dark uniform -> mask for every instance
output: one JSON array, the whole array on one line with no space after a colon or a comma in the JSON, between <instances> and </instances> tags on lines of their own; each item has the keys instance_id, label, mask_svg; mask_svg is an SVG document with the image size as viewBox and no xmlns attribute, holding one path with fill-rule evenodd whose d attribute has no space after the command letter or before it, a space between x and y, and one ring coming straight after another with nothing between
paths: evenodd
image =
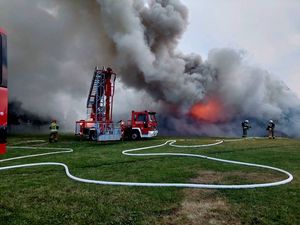
<instances>
[{"instance_id":1,"label":"dark uniform","mask_svg":"<svg viewBox=\"0 0 300 225\"><path fill-rule=\"evenodd\" d=\"M251 127L250 124L248 120L246 120L241 123L241 124L243 132L242 138L243 137L247 137L247 133L248 129L252 128Z\"/></svg>"},{"instance_id":2,"label":"dark uniform","mask_svg":"<svg viewBox=\"0 0 300 225\"><path fill-rule=\"evenodd\" d=\"M270 140L272 138L275 139L274 132L275 127L275 123L271 120L269 122L266 130L268 131L268 136Z\"/></svg>"}]
</instances>

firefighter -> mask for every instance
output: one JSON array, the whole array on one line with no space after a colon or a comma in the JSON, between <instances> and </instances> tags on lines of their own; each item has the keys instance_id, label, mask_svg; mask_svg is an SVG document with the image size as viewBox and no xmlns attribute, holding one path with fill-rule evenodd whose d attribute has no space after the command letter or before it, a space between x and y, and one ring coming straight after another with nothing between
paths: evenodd
<instances>
[{"instance_id":1,"label":"firefighter","mask_svg":"<svg viewBox=\"0 0 300 225\"><path fill-rule=\"evenodd\" d=\"M247 133L248 129L252 128L251 127L249 121L250 120L246 120L241 123L241 124L243 132L242 138L243 137L247 137Z\"/></svg>"},{"instance_id":2,"label":"firefighter","mask_svg":"<svg viewBox=\"0 0 300 225\"><path fill-rule=\"evenodd\" d=\"M56 121L57 120L52 120L52 121L49 127L50 131L49 141L50 143L54 141L55 142L59 141L58 140L58 133L59 127Z\"/></svg>"},{"instance_id":3,"label":"firefighter","mask_svg":"<svg viewBox=\"0 0 300 225\"><path fill-rule=\"evenodd\" d=\"M111 75L113 74L113 70L109 67L108 67L105 72L105 78L107 79L111 79Z\"/></svg>"},{"instance_id":4,"label":"firefighter","mask_svg":"<svg viewBox=\"0 0 300 225\"><path fill-rule=\"evenodd\" d=\"M274 124L273 120L270 120L267 126L266 130L268 131L268 135L269 139L273 139L271 138L275 139L274 132L275 126L275 122Z\"/></svg>"},{"instance_id":5,"label":"firefighter","mask_svg":"<svg viewBox=\"0 0 300 225\"><path fill-rule=\"evenodd\" d=\"M120 124L121 132L121 138L123 142L125 135L126 124L125 121L121 120L118 122Z\"/></svg>"}]
</instances>

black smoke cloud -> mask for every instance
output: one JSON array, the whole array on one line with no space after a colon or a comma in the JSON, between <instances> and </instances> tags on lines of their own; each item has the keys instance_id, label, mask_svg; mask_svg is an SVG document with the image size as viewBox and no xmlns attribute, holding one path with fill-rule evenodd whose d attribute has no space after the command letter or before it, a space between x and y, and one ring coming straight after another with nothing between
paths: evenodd
<instances>
[{"instance_id":1,"label":"black smoke cloud","mask_svg":"<svg viewBox=\"0 0 300 225\"><path fill-rule=\"evenodd\" d=\"M300 124L299 99L281 82L275 79L267 71L247 65L244 61L241 53L232 49L213 49L205 61L197 54L184 55L177 48L178 43L188 24L188 9L178 0L130 0L118 1L104 0L78 1L64 0L40 1L34 0L27 2L13 0L0 3L0 19L10 34L10 84L11 96L20 100L27 109L41 115L53 116L73 127L73 121L83 116L86 96L94 65L110 65L119 73L115 103L115 118L127 118L131 109L148 109L158 111L161 119L161 131L172 134L199 135L239 135L241 119L251 119L255 125L253 135L264 133L264 124L270 119L276 120L278 129L290 136L300 136ZM214 123L194 119L189 116L189 111L194 104L207 101L210 97L217 98L222 104L222 112Z\"/></svg>"},{"instance_id":2,"label":"black smoke cloud","mask_svg":"<svg viewBox=\"0 0 300 225\"><path fill-rule=\"evenodd\" d=\"M48 118L42 117L31 112L23 109L22 107L22 103L18 101L11 101L8 106L10 110L9 109L8 120L8 128L9 132L11 130L11 126L25 124L29 124L34 126L38 126L49 125L49 120L50 122L51 118Z\"/></svg>"}]
</instances>

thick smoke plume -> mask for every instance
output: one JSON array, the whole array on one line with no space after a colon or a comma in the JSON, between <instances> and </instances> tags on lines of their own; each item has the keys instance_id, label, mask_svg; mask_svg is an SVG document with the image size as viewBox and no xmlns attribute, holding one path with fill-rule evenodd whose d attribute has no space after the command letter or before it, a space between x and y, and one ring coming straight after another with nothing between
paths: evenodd
<instances>
[{"instance_id":1,"label":"thick smoke plume","mask_svg":"<svg viewBox=\"0 0 300 225\"><path fill-rule=\"evenodd\" d=\"M243 54L231 49L213 49L205 61L197 54L184 55L177 49L177 45L188 24L188 9L178 0L132 0L114 1L110 0L86 1L57 0L47 1L35 1L26 2L14 0L0 2L0 20L12 35L9 47L15 51L11 53L10 76L11 97L21 100L24 106L39 114L54 116L72 126L75 119L82 115L86 96L94 66L100 64L112 66L120 76L115 104L115 118L127 118L132 109L148 109L158 111L160 118L160 130L169 134L228 135L232 136L240 134L240 120L249 119L253 124L252 135L262 135L268 119L276 120L278 130L283 134L300 137L300 101L283 83L275 79L267 71L249 66L243 60ZM20 8L20 14L11 11Z\"/></svg>"}]
</instances>

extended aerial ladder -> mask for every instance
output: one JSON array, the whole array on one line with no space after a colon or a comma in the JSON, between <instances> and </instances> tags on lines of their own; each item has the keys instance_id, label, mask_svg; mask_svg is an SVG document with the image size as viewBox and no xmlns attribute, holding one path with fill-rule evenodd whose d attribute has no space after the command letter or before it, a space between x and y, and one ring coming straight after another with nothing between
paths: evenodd
<instances>
[{"instance_id":1,"label":"extended aerial ladder","mask_svg":"<svg viewBox=\"0 0 300 225\"><path fill-rule=\"evenodd\" d=\"M87 112L88 120L81 120L76 122L76 128L75 135L86 136L90 138L88 139L100 141L119 140L121 139L121 132L120 125L113 123L112 116L113 102L113 98L115 89L115 85L116 75L111 68L107 68L99 69L97 66L94 71L94 75L92 81L87 100Z\"/></svg>"}]
</instances>

